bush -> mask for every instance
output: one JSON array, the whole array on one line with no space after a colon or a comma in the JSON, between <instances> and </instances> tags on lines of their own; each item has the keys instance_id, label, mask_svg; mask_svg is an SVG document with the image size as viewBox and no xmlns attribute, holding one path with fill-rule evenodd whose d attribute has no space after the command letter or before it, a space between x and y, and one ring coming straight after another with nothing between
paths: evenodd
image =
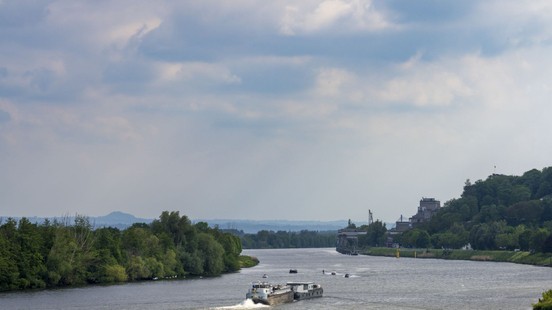
<instances>
[{"instance_id":1,"label":"bush","mask_svg":"<svg viewBox=\"0 0 552 310\"><path fill-rule=\"evenodd\" d=\"M124 267L120 265L110 265L105 267L105 277L104 281L107 282L124 282L128 280L128 276L127 275Z\"/></svg>"},{"instance_id":2,"label":"bush","mask_svg":"<svg viewBox=\"0 0 552 310\"><path fill-rule=\"evenodd\" d=\"M543 292L542 296L536 304L533 304L533 309L536 310L552 310L552 289L545 292Z\"/></svg>"},{"instance_id":3,"label":"bush","mask_svg":"<svg viewBox=\"0 0 552 310\"><path fill-rule=\"evenodd\" d=\"M240 267L243 268L249 268L255 266L259 264L259 261L257 257L242 255L238 257L240 258L239 259Z\"/></svg>"}]
</instances>

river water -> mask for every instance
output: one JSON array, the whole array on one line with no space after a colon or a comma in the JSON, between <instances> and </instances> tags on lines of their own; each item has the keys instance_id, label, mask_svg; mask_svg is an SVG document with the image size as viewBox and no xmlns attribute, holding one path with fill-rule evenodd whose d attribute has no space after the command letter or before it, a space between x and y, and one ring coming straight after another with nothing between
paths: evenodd
<instances>
[{"instance_id":1,"label":"river water","mask_svg":"<svg viewBox=\"0 0 552 310\"><path fill-rule=\"evenodd\" d=\"M530 309L545 290L552 289L552 268L504 263L457 261L430 259L397 258L341 255L332 249L280 249L276 250L245 250L244 254L258 257L261 262L258 266L220 277L199 279L154 281L116 285L6 293L0 294L0 309L229 309L262 308L268 306L254 305L244 297L251 282L261 280L277 283L289 281L312 281L322 284L325 297L276 306L275 309ZM298 269L298 274L290 274L288 269ZM343 276L347 273L351 274L348 279ZM263 279L263 274L267 274L269 278Z\"/></svg>"}]
</instances>

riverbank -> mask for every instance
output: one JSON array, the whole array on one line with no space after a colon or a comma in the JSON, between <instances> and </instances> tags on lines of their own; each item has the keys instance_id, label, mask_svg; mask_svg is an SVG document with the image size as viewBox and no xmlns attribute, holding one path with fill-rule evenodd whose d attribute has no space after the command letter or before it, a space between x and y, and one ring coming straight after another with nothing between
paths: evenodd
<instances>
[{"instance_id":1,"label":"riverbank","mask_svg":"<svg viewBox=\"0 0 552 310\"><path fill-rule=\"evenodd\" d=\"M255 266L259 264L259 261L257 257L244 255L240 255L239 258L240 268L250 268Z\"/></svg>"},{"instance_id":2,"label":"riverbank","mask_svg":"<svg viewBox=\"0 0 552 310\"><path fill-rule=\"evenodd\" d=\"M530 252L518 251L491 251L448 249L412 249L402 248L398 250L399 257L422 258L431 258L440 259L461 260L484 261L507 262L552 267L552 253L539 253L531 254ZM363 255L397 257L397 249L393 248L372 247L358 252Z\"/></svg>"},{"instance_id":3,"label":"riverbank","mask_svg":"<svg viewBox=\"0 0 552 310\"><path fill-rule=\"evenodd\" d=\"M200 279L209 276L205 275L191 275L188 274L180 276L158 277L130 280L127 278L123 280L117 280L93 283L84 283L62 286L48 287L46 286L20 289L21 288L2 289L0 280L0 294L4 293L8 293L16 291L20 292L23 291L39 291L63 288L74 288L76 287L81 288L97 286L108 286L123 283L143 283L151 281L160 281L169 280L167 281L179 280ZM254 256L241 255L238 257L239 269L249 268L257 266L260 262L258 258ZM230 271L215 275L211 275L215 277L223 275L235 273L234 271Z\"/></svg>"}]
</instances>

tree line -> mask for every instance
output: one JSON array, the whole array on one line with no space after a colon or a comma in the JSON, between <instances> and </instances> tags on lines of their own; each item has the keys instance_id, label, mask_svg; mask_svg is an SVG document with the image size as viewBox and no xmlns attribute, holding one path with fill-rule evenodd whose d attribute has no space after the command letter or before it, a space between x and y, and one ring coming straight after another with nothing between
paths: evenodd
<instances>
[{"instance_id":1,"label":"tree line","mask_svg":"<svg viewBox=\"0 0 552 310\"><path fill-rule=\"evenodd\" d=\"M466 180L461 197L447 201L444 205L428 222L406 232L397 238L401 246L424 248L430 247L439 248L460 248L468 244L475 250L520 250L547 253L552 252L552 167L548 167L541 170L534 169L526 172L521 176L514 176L495 174L490 176L485 180L479 180L472 184L470 180Z\"/></svg>"},{"instance_id":2,"label":"tree line","mask_svg":"<svg viewBox=\"0 0 552 310\"><path fill-rule=\"evenodd\" d=\"M336 231L326 231L320 232L316 231L302 230L298 232L290 231L276 231L262 230L254 234L246 234L238 232L233 232L240 236L243 248L250 249L284 248L314 248L331 247L335 246L336 240Z\"/></svg>"},{"instance_id":3,"label":"tree line","mask_svg":"<svg viewBox=\"0 0 552 310\"><path fill-rule=\"evenodd\" d=\"M140 223L123 230L110 227L95 229L85 216L76 216L73 224L62 221L46 221L42 224L32 223L25 217L18 221L10 219L0 222L0 291L33 288L58 287L91 283L104 283L190 276L213 276L240 269L240 254L242 250L240 239L232 234L223 232L216 228L210 228L206 222L193 223L185 216L180 216L178 212L164 212L150 224Z\"/></svg>"}]
</instances>

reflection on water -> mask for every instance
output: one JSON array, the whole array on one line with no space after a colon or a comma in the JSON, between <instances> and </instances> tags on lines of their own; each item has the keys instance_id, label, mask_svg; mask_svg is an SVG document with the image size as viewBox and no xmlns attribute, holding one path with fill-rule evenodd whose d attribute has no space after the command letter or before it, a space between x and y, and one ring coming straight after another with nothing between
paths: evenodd
<instances>
[{"instance_id":1,"label":"reflection on water","mask_svg":"<svg viewBox=\"0 0 552 310\"><path fill-rule=\"evenodd\" d=\"M271 307L277 309L474 309L531 309L531 304L537 301L544 290L552 289L552 268L538 267L505 263L454 261L429 259L394 258L340 255L333 249L282 249L278 250L247 250L244 254L256 256L262 261L258 266L220 277L188 280L177 280L133 283L118 285L0 294L1 309L238 309L263 308L268 306L254 304L245 298L247 289L252 281L268 281L274 283L283 283L289 281L315 281L324 287L324 297ZM298 269L298 274L290 274L289 269ZM265 273L269 278L263 279Z\"/></svg>"}]
</instances>

